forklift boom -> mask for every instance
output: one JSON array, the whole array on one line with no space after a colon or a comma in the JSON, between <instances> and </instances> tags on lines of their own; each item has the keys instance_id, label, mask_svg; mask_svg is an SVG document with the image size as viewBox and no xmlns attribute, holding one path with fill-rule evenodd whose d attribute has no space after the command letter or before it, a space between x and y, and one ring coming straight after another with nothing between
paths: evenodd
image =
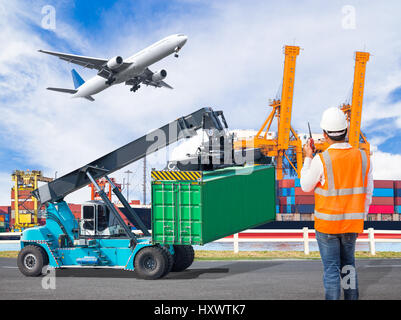
<instances>
[{"instance_id":1,"label":"forklift boom","mask_svg":"<svg viewBox=\"0 0 401 320\"><path fill-rule=\"evenodd\" d=\"M112 173L142 158L183 138L193 137L198 129L212 129L223 130L227 127L222 111L214 111L210 108L203 108L186 116L182 117L131 142L97 159L82 167L52 181L36 189L31 193L43 204L60 202L69 194L88 185L92 181L88 178L87 171L96 180ZM223 119L224 127L220 120Z\"/></svg>"}]
</instances>

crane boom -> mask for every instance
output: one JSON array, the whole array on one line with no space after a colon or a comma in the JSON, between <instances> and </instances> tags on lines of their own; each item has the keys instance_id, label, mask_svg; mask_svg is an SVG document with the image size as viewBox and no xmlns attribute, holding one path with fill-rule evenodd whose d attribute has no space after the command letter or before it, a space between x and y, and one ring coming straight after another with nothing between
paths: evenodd
<instances>
[{"instance_id":1,"label":"crane boom","mask_svg":"<svg viewBox=\"0 0 401 320\"><path fill-rule=\"evenodd\" d=\"M214 111L210 108L203 108L184 117L180 118L133 141L111 152L92 162L44 185L36 189L31 193L43 204L49 202L59 202L67 195L87 185L91 182L86 173L90 172L91 177L96 180L106 176L142 158L183 138L193 137L198 129L210 129L225 130L219 118L225 121L221 111Z\"/></svg>"},{"instance_id":2,"label":"crane boom","mask_svg":"<svg viewBox=\"0 0 401 320\"><path fill-rule=\"evenodd\" d=\"M356 52L355 57L354 81L353 85L352 104L350 119L349 137L349 141L350 145L356 148L359 148L359 144L361 132L361 124L362 108L364 89L366 66L366 64L369 59L369 53L365 52Z\"/></svg>"},{"instance_id":3,"label":"crane boom","mask_svg":"<svg viewBox=\"0 0 401 320\"><path fill-rule=\"evenodd\" d=\"M285 56L283 79L283 83L281 101L280 114L280 118L278 130L278 148L284 150L288 149L290 137L291 125L291 121L293 98L295 75L296 58L299 54L301 48L297 46L285 46L284 52Z\"/></svg>"},{"instance_id":4,"label":"crane boom","mask_svg":"<svg viewBox=\"0 0 401 320\"><path fill-rule=\"evenodd\" d=\"M362 149L370 153L370 145L365 136L361 131L361 123L363 99L365 79L366 69L366 64L369 60L370 53L366 52L355 52L355 62L353 83L352 98L351 104L345 103L340 106L341 110L345 113L349 124L348 141L352 147ZM314 143L318 152L322 152L328 148L328 144L327 141L322 140Z\"/></svg>"},{"instance_id":5,"label":"crane boom","mask_svg":"<svg viewBox=\"0 0 401 320\"><path fill-rule=\"evenodd\" d=\"M272 108L272 110L255 136L249 139L244 139L236 141L234 145L236 149L243 149L249 147L259 148L263 154L268 157L275 157L276 161L276 176L278 180L283 179L283 160L286 159L291 167L296 171L299 177L302 164L302 143L297 134L291 125L292 108L294 88L296 59L300 52L300 46L284 46L284 52L285 56L281 100L277 99L272 100L269 104ZM277 138L273 139L268 139L267 134L275 117L277 118L277 128L278 126ZM293 156L289 157L287 151L290 149L294 150L295 160Z\"/></svg>"}]
</instances>

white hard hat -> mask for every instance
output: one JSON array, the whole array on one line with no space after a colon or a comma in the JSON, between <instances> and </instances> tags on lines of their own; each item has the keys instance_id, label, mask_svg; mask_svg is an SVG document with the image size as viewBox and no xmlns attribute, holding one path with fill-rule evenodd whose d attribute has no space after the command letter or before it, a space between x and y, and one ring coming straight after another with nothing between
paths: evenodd
<instances>
[{"instance_id":1,"label":"white hard hat","mask_svg":"<svg viewBox=\"0 0 401 320\"><path fill-rule=\"evenodd\" d=\"M321 128L327 132L344 131L347 127L347 122L346 117L343 111L342 112L339 108L333 107L331 107L324 111L320 124Z\"/></svg>"}]
</instances>

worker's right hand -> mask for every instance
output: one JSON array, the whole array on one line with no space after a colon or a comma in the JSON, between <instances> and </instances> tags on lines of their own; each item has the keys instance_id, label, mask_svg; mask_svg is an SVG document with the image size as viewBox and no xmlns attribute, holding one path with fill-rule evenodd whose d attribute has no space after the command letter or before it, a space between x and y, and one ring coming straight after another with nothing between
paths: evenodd
<instances>
[{"instance_id":1,"label":"worker's right hand","mask_svg":"<svg viewBox=\"0 0 401 320\"><path fill-rule=\"evenodd\" d=\"M305 144L303 148L303 149L305 156L306 157L313 158L312 139L311 141L310 137Z\"/></svg>"}]
</instances>

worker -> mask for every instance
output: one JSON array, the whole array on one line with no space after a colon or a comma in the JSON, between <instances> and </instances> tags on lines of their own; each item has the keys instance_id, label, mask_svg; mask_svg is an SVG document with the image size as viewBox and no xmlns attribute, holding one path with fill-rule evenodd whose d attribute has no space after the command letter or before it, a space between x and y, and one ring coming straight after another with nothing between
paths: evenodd
<instances>
[{"instance_id":1,"label":"worker","mask_svg":"<svg viewBox=\"0 0 401 320\"><path fill-rule=\"evenodd\" d=\"M309 139L304 147L305 158L300 180L302 191L307 192L314 190L315 200L314 222L317 241L323 265L323 282L326 300L337 300L341 298L341 287L344 293L344 299L355 300L359 299L358 283L355 265L355 244L359 233L363 232L364 223L372 197L373 189L372 167L368 153L353 147L345 141L347 134L347 121L344 113L339 108L329 108L323 113L320 125L323 130L323 135L329 146L327 150L313 157L313 139Z\"/></svg>"}]
</instances>

